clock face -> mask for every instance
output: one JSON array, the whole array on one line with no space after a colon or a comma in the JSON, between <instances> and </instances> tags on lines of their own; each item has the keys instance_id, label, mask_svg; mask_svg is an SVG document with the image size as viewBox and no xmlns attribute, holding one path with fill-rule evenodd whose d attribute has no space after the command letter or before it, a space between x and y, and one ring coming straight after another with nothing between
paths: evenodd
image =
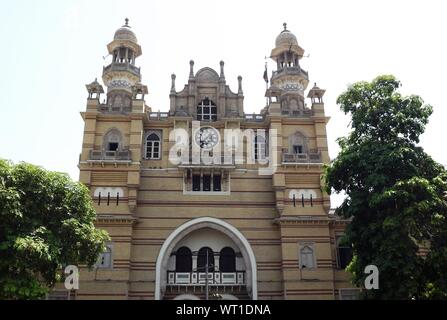
<instances>
[{"instance_id":1,"label":"clock face","mask_svg":"<svg viewBox=\"0 0 447 320\"><path fill-rule=\"evenodd\" d=\"M196 131L195 136L195 140L196 144L200 146L200 148L208 150L212 149L220 142L219 133L215 128L209 127L203 127Z\"/></svg>"}]
</instances>

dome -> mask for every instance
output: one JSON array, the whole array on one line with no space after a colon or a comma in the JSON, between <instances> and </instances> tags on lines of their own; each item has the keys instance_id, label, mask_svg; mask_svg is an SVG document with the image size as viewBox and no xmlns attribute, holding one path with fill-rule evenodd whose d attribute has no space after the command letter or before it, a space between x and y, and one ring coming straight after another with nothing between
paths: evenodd
<instances>
[{"instance_id":1,"label":"dome","mask_svg":"<svg viewBox=\"0 0 447 320\"><path fill-rule=\"evenodd\" d=\"M114 36L114 40L128 40L137 43L137 38L135 34L131 29L131 28L128 24L129 19L126 19L126 21L125 25L120 28L116 31Z\"/></svg>"},{"instance_id":2,"label":"dome","mask_svg":"<svg viewBox=\"0 0 447 320\"><path fill-rule=\"evenodd\" d=\"M297 45L298 47L298 42L296 36L288 30L287 29L287 25L288 24L284 23L284 30L280 33L276 39L276 47L280 47L282 45L286 45L288 46L293 45Z\"/></svg>"}]
</instances>

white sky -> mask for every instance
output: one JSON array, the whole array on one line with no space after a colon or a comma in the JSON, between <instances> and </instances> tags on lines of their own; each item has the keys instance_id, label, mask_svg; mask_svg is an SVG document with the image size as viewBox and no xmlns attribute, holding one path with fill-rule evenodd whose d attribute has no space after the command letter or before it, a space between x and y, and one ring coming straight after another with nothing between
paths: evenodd
<instances>
[{"instance_id":1,"label":"white sky","mask_svg":"<svg viewBox=\"0 0 447 320\"><path fill-rule=\"evenodd\" d=\"M447 152L445 146L445 121L447 114L445 103L445 75L447 71L447 49L446 40L447 22L445 1L321 1L164 1L68 0L12 1L0 0L0 38L2 42L0 53L2 75L0 81L0 156L17 162L24 161L40 165L51 170L66 172L74 179L78 178L77 164L82 142L83 122L79 114L85 107L87 93L84 85L102 76L103 56L107 55L106 45L112 40L115 30L124 23L124 18L128 17L142 47L144 55L136 61L142 69L143 81L149 88L150 93L145 102L155 110L167 111L169 107L170 74L177 74L177 91L187 82L190 58L196 62L195 70L207 66L219 71L219 60L225 61L226 80L233 90L237 90L237 75L244 76L245 112L259 112L265 104L265 84L262 77L264 69L264 57L269 55L284 21L297 37L299 43L311 57L302 60L302 67L309 71L311 84L316 81L320 87L327 89L325 98L326 112L332 118L328 126L329 151L334 158L339 150L335 140L348 132L348 120L335 104L336 97L351 83L362 80L371 80L379 74L393 74L403 82L403 94L417 94L434 106L434 113L420 144L440 163L447 164ZM274 66L270 61L269 74Z\"/></svg>"}]
</instances>

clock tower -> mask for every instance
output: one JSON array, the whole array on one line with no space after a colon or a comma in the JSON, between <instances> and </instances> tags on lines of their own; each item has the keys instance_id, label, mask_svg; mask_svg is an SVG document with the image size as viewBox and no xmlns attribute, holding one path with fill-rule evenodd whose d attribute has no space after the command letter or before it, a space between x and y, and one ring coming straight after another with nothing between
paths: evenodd
<instances>
[{"instance_id":1,"label":"clock tower","mask_svg":"<svg viewBox=\"0 0 447 320\"><path fill-rule=\"evenodd\" d=\"M190 60L188 82L177 91L175 74L171 75L169 102L163 111L155 112L144 100L149 90L141 82L141 72L134 62L143 52L126 18L125 24L116 31L112 42L107 46L111 61L103 69L103 85L97 79L86 86L89 94L85 111L81 113L85 124L82 150L79 161L80 181L89 188L97 218L95 226L109 232L110 238L93 269L81 268L79 289L75 294L75 299L135 299L194 300L218 297L222 299L336 299L353 298L358 291L349 283L349 275L343 270L351 260L351 248L342 246L343 233L348 222L330 212L330 198L323 186L324 165L329 162L326 128L329 118L325 114L323 99L325 91L316 85L308 89L309 75L300 65L304 51L286 25L277 38L271 57L277 64L266 93L268 105L259 106L259 113L245 113L244 108L244 94L241 75L237 79L238 86L233 89L226 83L225 64L220 60L217 71L205 66L195 72L195 62Z\"/></svg>"}]
</instances>

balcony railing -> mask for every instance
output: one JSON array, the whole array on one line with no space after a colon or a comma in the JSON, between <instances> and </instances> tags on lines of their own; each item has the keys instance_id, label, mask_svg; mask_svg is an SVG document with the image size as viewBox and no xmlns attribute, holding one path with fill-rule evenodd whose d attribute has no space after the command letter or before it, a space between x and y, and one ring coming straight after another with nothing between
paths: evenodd
<instances>
[{"instance_id":1,"label":"balcony railing","mask_svg":"<svg viewBox=\"0 0 447 320\"><path fill-rule=\"evenodd\" d=\"M206 273L202 272L182 272L168 271L168 275L167 280L168 285L186 285L184 286L193 285L197 285L201 286L206 284ZM246 283L245 271L239 271L235 272L208 272L208 285L245 285Z\"/></svg>"},{"instance_id":2,"label":"balcony railing","mask_svg":"<svg viewBox=\"0 0 447 320\"><path fill-rule=\"evenodd\" d=\"M289 74L294 75L302 73L305 77L306 78L308 78L308 72L300 68L300 67L295 66L293 67L285 67L276 71L273 72L273 78L275 78L277 76L284 74Z\"/></svg>"},{"instance_id":3,"label":"balcony railing","mask_svg":"<svg viewBox=\"0 0 447 320\"><path fill-rule=\"evenodd\" d=\"M140 76L140 68L128 63L113 63L109 65L105 67L104 66L103 72L105 73L111 71L129 71L138 76Z\"/></svg>"},{"instance_id":4,"label":"balcony railing","mask_svg":"<svg viewBox=\"0 0 447 320\"><path fill-rule=\"evenodd\" d=\"M183 161L179 165L183 167L188 166L211 166L215 165L220 166L234 166L236 162L236 157L234 154L226 155L220 154L220 156L214 155L207 156L199 153L197 154L194 153L192 156L191 153L184 163L182 158L179 158ZM199 163L193 162L199 159Z\"/></svg>"},{"instance_id":5,"label":"balcony railing","mask_svg":"<svg viewBox=\"0 0 447 320\"><path fill-rule=\"evenodd\" d=\"M321 152L317 152L313 151L315 152L303 153L299 153L297 154L285 152L283 154L283 163L321 163Z\"/></svg>"},{"instance_id":6,"label":"balcony railing","mask_svg":"<svg viewBox=\"0 0 447 320\"><path fill-rule=\"evenodd\" d=\"M302 110L291 111L287 110L282 110L281 113L282 115L286 115L289 117L293 118L297 118L304 117L304 118L313 116L314 114L314 112L310 109L306 109Z\"/></svg>"},{"instance_id":7,"label":"balcony railing","mask_svg":"<svg viewBox=\"0 0 447 320\"><path fill-rule=\"evenodd\" d=\"M98 107L98 111L102 112L123 113L128 113L132 111L130 106L117 107L115 106L104 104L99 104Z\"/></svg>"},{"instance_id":8,"label":"balcony railing","mask_svg":"<svg viewBox=\"0 0 447 320\"><path fill-rule=\"evenodd\" d=\"M90 160L101 161L130 161L131 159L131 154L130 150L118 151L109 151L95 150L91 150L90 153Z\"/></svg>"}]
</instances>

